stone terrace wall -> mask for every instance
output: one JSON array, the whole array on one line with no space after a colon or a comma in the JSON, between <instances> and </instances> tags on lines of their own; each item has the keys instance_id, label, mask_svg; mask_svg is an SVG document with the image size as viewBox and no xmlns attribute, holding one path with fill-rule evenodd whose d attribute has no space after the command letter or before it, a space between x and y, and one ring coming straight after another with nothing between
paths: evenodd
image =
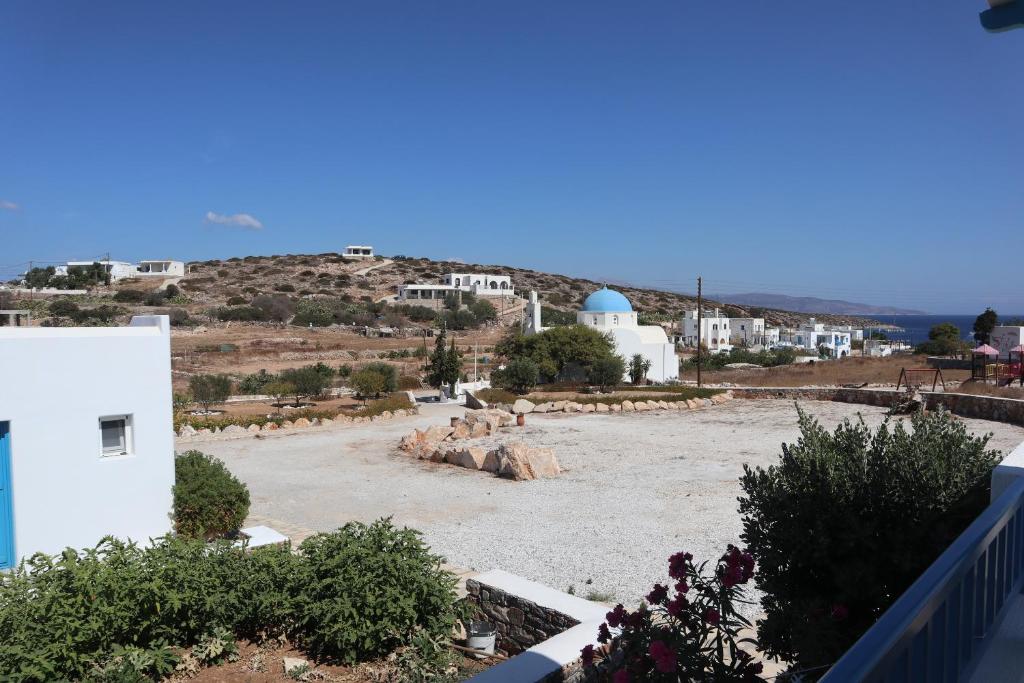
<instances>
[{"instance_id":1,"label":"stone terrace wall","mask_svg":"<svg viewBox=\"0 0 1024 683\"><path fill-rule=\"evenodd\" d=\"M505 654L515 655L580 623L579 621L569 616L470 578L466 583L469 600L473 601L494 625L498 633L496 649Z\"/></svg>"},{"instance_id":2,"label":"stone terrace wall","mask_svg":"<svg viewBox=\"0 0 1024 683\"><path fill-rule=\"evenodd\" d=\"M757 399L823 400L862 404L889 408L905 398L905 393L893 390L877 389L819 388L796 388L747 387L731 389L736 398ZM1024 426L1024 400L981 395L922 391L921 395L924 399L927 410L934 410L941 406L958 416L997 421Z\"/></svg>"}]
</instances>

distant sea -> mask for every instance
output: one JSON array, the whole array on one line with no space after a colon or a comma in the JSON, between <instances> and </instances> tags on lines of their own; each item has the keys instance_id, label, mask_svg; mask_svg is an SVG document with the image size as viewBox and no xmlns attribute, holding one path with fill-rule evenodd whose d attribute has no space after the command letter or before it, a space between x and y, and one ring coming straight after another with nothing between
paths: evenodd
<instances>
[{"instance_id":1,"label":"distant sea","mask_svg":"<svg viewBox=\"0 0 1024 683\"><path fill-rule=\"evenodd\" d=\"M865 316L875 320L903 328L902 332L885 332L889 337L915 344L925 341L932 326L945 322L950 322L958 327L962 338L971 341L973 324L976 319L976 315L913 315ZM1000 320L1007 320L1024 318L1024 316L1012 315L1005 315L1001 313ZM868 332L864 331L866 337Z\"/></svg>"}]
</instances>

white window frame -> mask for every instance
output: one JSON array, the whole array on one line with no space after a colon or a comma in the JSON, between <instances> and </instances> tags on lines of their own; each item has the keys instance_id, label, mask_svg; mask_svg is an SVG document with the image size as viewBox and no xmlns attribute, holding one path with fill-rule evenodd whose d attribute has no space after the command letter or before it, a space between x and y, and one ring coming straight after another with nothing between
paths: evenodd
<instances>
[{"instance_id":1,"label":"white window frame","mask_svg":"<svg viewBox=\"0 0 1024 683\"><path fill-rule=\"evenodd\" d=\"M117 414L98 417L98 423L99 451L100 457L106 459L130 456L134 454L134 449L133 418L132 414ZM103 422L122 420L124 421L124 445L122 449L116 450L108 450L104 448L102 432L103 430Z\"/></svg>"}]
</instances>

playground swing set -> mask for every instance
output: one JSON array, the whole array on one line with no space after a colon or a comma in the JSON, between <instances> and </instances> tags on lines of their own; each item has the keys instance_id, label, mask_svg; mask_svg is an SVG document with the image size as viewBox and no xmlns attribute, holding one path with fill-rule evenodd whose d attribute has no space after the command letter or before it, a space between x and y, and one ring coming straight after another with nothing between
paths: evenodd
<instances>
[{"instance_id":1,"label":"playground swing set","mask_svg":"<svg viewBox=\"0 0 1024 683\"><path fill-rule=\"evenodd\" d=\"M1012 384L1016 380L1024 387L1024 364L1021 359L1024 355L1024 346L1020 345L1011 349L1008 354L1008 362L999 362L999 350L984 344L972 350L971 369L971 379L975 381L992 382L997 386L1004 386Z\"/></svg>"}]
</instances>

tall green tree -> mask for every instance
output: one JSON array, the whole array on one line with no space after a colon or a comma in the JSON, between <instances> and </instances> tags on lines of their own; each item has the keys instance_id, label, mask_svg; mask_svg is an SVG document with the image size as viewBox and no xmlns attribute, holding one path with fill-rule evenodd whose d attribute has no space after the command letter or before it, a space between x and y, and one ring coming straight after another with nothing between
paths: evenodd
<instances>
[{"instance_id":1,"label":"tall green tree","mask_svg":"<svg viewBox=\"0 0 1024 683\"><path fill-rule=\"evenodd\" d=\"M461 372L461 356L457 350L454 338L453 338L450 345L450 348L447 354L444 369L444 375L445 383L452 387L458 382Z\"/></svg>"},{"instance_id":2,"label":"tall green tree","mask_svg":"<svg viewBox=\"0 0 1024 683\"><path fill-rule=\"evenodd\" d=\"M991 334L994 328L998 323L998 315L992 308L986 308L984 312L978 315L973 326L974 339L980 344L988 344L991 340Z\"/></svg>"},{"instance_id":3,"label":"tall green tree","mask_svg":"<svg viewBox=\"0 0 1024 683\"><path fill-rule=\"evenodd\" d=\"M613 356L615 347L614 342L609 335L603 334L598 330L582 325L576 324L548 329L541 333L528 336L517 334L507 337L495 346L495 353L511 361L518 358L529 358L536 364L542 377L546 381L554 380L571 364L581 367L584 371L588 371L595 361Z\"/></svg>"},{"instance_id":4,"label":"tall green tree","mask_svg":"<svg viewBox=\"0 0 1024 683\"><path fill-rule=\"evenodd\" d=\"M600 391L604 392L621 382L626 370L626 365L624 359L616 354L611 356L598 359L593 362L588 369L588 379L593 384L598 385Z\"/></svg>"},{"instance_id":5,"label":"tall green tree","mask_svg":"<svg viewBox=\"0 0 1024 683\"><path fill-rule=\"evenodd\" d=\"M447 348L446 328L442 327L435 339L435 346L429 362L427 380L431 387L439 388L446 383L445 379L446 375L445 372L448 356Z\"/></svg>"}]
</instances>

